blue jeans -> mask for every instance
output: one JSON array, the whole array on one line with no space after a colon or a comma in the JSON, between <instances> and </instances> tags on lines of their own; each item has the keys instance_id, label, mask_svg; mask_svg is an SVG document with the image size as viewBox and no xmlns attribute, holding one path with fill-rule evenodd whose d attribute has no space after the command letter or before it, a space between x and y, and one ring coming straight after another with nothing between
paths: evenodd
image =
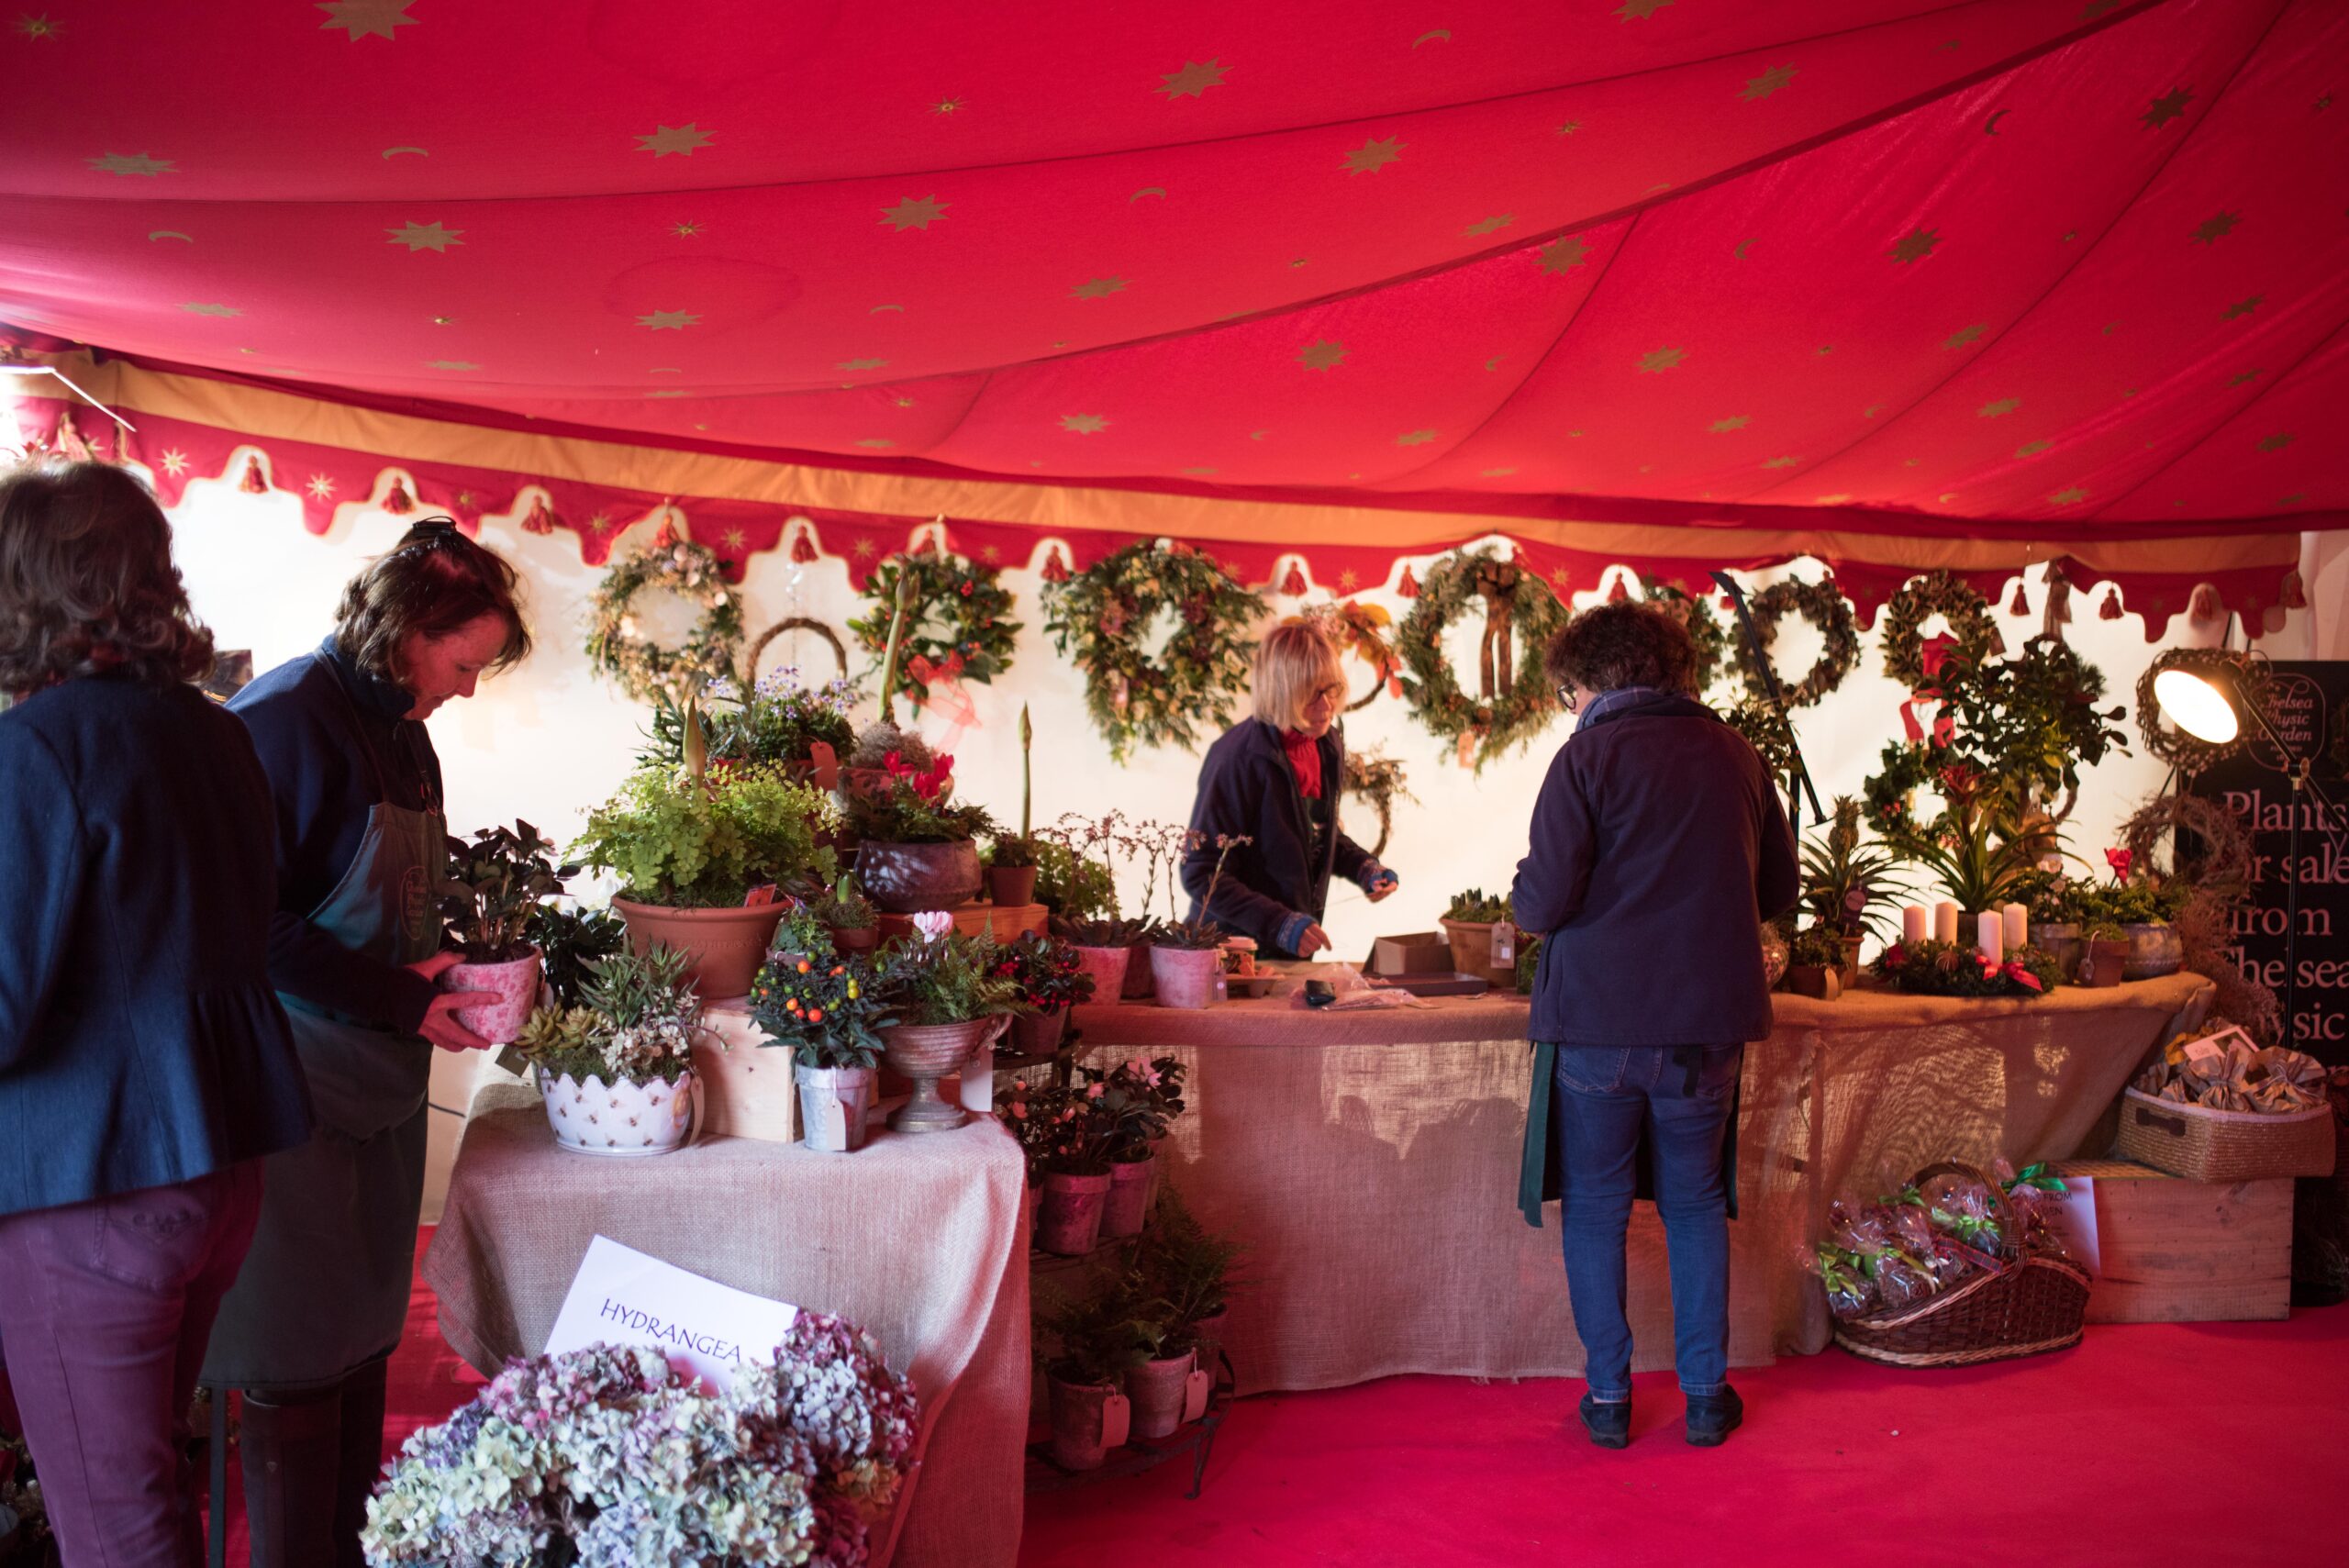
<instances>
[{"instance_id":1,"label":"blue jeans","mask_svg":"<svg viewBox=\"0 0 2349 1568\"><path fill-rule=\"evenodd\" d=\"M1636 1184L1636 1155L1643 1130L1653 1148L1658 1212L1666 1229L1678 1378L1685 1395L1715 1396L1726 1386L1729 1258L1722 1144L1744 1049L1732 1045L1706 1047L1558 1048L1554 1073L1553 1114L1563 1186L1563 1248L1575 1322L1585 1349L1590 1395L1600 1400L1629 1399L1632 1340L1626 1316L1626 1233Z\"/></svg>"}]
</instances>

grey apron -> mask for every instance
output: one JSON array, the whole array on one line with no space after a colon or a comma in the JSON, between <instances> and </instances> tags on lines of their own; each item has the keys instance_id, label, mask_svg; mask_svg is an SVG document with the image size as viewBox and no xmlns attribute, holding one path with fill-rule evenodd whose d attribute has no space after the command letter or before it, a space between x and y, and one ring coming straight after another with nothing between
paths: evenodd
<instances>
[{"instance_id":1,"label":"grey apron","mask_svg":"<svg viewBox=\"0 0 2349 1568\"><path fill-rule=\"evenodd\" d=\"M319 1125L307 1143L267 1158L262 1215L250 1252L215 1325L202 1379L206 1385L287 1391L328 1385L394 1351L406 1318L425 1173L431 1045L419 1037L368 1026L281 993ZM388 964L409 964L432 955L440 945L434 889L446 873L445 817L440 809L412 810L378 799L357 852L336 887L306 918L352 951ZM384 762L370 753L382 797Z\"/></svg>"}]
</instances>

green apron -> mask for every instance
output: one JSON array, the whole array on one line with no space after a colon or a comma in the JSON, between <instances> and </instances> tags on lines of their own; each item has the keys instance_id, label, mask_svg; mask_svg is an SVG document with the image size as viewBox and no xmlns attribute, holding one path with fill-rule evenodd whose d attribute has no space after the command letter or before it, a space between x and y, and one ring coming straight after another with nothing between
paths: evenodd
<instances>
[{"instance_id":1,"label":"green apron","mask_svg":"<svg viewBox=\"0 0 2349 1568\"><path fill-rule=\"evenodd\" d=\"M324 1386L395 1351L406 1317L425 1174L432 1046L417 1036L375 1028L281 993L318 1124L309 1142L267 1158L262 1209L250 1251L215 1325L202 1380L207 1385L267 1391ZM358 851L338 885L306 918L352 951L388 964L409 964L431 956L440 946L434 890L446 872L446 818L440 809L411 810L378 798ZM383 760L370 755L383 795Z\"/></svg>"}]
</instances>

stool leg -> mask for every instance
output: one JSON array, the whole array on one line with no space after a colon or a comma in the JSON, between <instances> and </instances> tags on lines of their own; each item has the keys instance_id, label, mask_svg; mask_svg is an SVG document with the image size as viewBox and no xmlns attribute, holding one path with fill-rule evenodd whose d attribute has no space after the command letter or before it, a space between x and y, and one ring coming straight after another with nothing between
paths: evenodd
<instances>
[{"instance_id":1,"label":"stool leg","mask_svg":"<svg viewBox=\"0 0 2349 1568\"><path fill-rule=\"evenodd\" d=\"M228 1500L227 1496L228 1407L232 1391L225 1386L211 1390L209 1429L209 1507L207 1522L207 1568L225 1568Z\"/></svg>"}]
</instances>

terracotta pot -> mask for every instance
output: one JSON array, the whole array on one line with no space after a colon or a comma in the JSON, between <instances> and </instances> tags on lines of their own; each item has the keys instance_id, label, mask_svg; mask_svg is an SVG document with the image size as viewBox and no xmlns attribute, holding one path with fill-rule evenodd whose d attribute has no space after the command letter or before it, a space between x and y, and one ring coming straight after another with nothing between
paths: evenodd
<instances>
[{"instance_id":1,"label":"terracotta pot","mask_svg":"<svg viewBox=\"0 0 2349 1568\"><path fill-rule=\"evenodd\" d=\"M1445 917L1441 921L1450 946L1454 969L1460 973L1480 976L1497 988L1513 989L1515 985L1515 963L1495 964L1491 955L1492 923L1458 922Z\"/></svg>"},{"instance_id":2,"label":"terracotta pot","mask_svg":"<svg viewBox=\"0 0 2349 1568\"><path fill-rule=\"evenodd\" d=\"M1103 1404L1119 1392L1113 1386L1075 1385L1047 1374L1053 1461L1068 1471L1087 1471L1099 1468L1106 1460L1107 1449L1101 1440Z\"/></svg>"},{"instance_id":3,"label":"terracotta pot","mask_svg":"<svg viewBox=\"0 0 2349 1568\"><path fill-rule=\"evenodd\" d=\"M912 1083L912 1097L887 1118L891 1129L907 1133L949 1130L963 1126L969 1118L963 1110L944 1101L938 1091L938 1079L956 1072L980 1044L991 1041L1006 1026L1003 1015L950 1024L927 1026L903 1025L880 1029L888 1066Z\"/></svg>"},{"instance_id":4,"label":"terracotta pot","mask_svg":"<svg viewBox=\"0 0 2349 1568\"><path fill-rule=\"evenodd\" d=\"M1114 1005L1121 998L1124 979L1131 962L1131 949L1123 946L1111 948L1079 947L1075 949L1082 970L1095 980L1093 1001L1096 1005Z\"/></svg>"},{"instance_id":5,"label":"terracotta pot","mask_svg":"<svg viewBox=\"0 0 2349 1568\"><path fill-rule=\"evenodd\" d=\"M817 1068L795 1064L794 1073L800 1101L804 1147L818 1152L852 1152L864 1147L868 1119L875 1091L876 1070L869 1068Z\"/></svg>"},{"instance_id":6,"label":"terracotta pot","mask_svg":"<svg viewBox=\"0 0 2349 1568\"><path fill-rule=\"evenodd\" d=\"M902 914L954 909L974 899L983 883L975 845L966 840L942 843L892 843L866 840L858 847L854 868L858 884L869 898L883 910Z\"/></svg>"},{"instance_id":7,"label":"terracotta pot","mask_svg":"<svg viewBox=\"0 0 2349 1568\"><path fill-rule=\"evenodd\" d=\"M781 905L681 909L614 898L612 907L624 920L631 951L641 955L657 944L688 954L688 975L696 981L705 1004L747 995L785 912Z\"/></svg>"},{"instance_id":8,"label":"terracotta pot","mask_svg":"<svg viewBox=\"0 0 2349 1568\"><path fill-rule=\"evenodd\" d=\"M1140 1235L1147 1223L1157 1162L1154 1155L1139 1161L1112 1162L1109 1189L1102 1212L1100 1233L1103 1238L1120 1238Z\"/></svg>"},{"instance_id":9,"label":"terracotta pot","mask_svg":"<svg viewBox=\"0 0 2349 1568\"><path fill-rule=\"evenodd\" d=\"M2084 987L2103 988L2116 986L2122 982L2132 945L2128 940L2087 940L2083 944L2085 951L2076 973L2076 983Z\"/></svg>"},{"instance_id":10,"label":"terracotta pot","mask_svg":"<svg viewBox=\"0 0 2349 1568\"><path fill-rule=\"evenodd\" d=\"M561 1148L584 1154L625 1157L667 1154L685 1146L691 1128L693 1076L688 1071L672 1084L656 1080L607 1085L594 1075L582 1084L568 1074L551 1079L542 1072L537 1074L543 1105Z\"/></svg>"},{"instance_id":11,"label":"terracotta pot","mask_svg":"<svg viewBox=\"0 0 2349 1568\"><path fill-rule=\"evenodd\" d=\"M2124 925L2131 942L2131 951L2123 972L2123 979L2133 981L2154 978L2176 973L2184 965L2183 944L2176 927L2165 923L2139 923Z\"/></svg>"},{"instance_id":12,"label":"terracotta pot","mask_svg":"<svg viewBox=\"0 0 2349 1568\"><path fill-rule=\"evenodd\" d=\"M1035 865L1011 867L993 866L987 869L986 876L992 903L999 906L1024 907L1032 902L1038 869Z\"/></svg>"},{"instance_id":13,"label":"terracotta pot","mask_svg":"<svg viewBox=\"0 0 2349 1568\"><path fill-rule=\"evenodd\" d=\"M2059 974L2068 978L2074 973L2085 951L2079 924L2072 922L2034 923L2030 929L2030 943L2047 953L2055 962Z\"/></svg>"},{"instance_id":14,"label":"terracotta pot","mask_svg":"<svg viewBox=\"0 0 2349 1568\"><path fill-rule=\"evenodd\" d=\"M1216 983L1220 972L1220 952L1215 949L1190 950L1154 946L1150 951L1150 965L1153 974L1157 1005L1165 1007L1197 1010L1210 1006L1215 999Z\"/></svg>"},{"instance_id":15,"label":"terracotta pot","mask_svg":"<svg viewBox=\"0 0 2349 1568\"><path fill-rule=\"evenodd\" d=\"M456 1022L494 1045L507 1045L518 1038L536 1002L541 977L541 954L534 946L524 957L501 962L481 963L460 962L442 973L437 984L442 992L495 992L501 997L498 1002L456 1009Z\"/></svg>"},{"instance_id":16,"label":"terracotta pot","mask_svg":"<svg viewBox=\"0 0 2349 1568\"><path fill-rule=\"evenodd\" d=\"M1847 936L1842 939L1843 957L1839 973L1839 982L1842 989L1848 991L1855 984L1859 973L1861 948L1865 940L1862 936Z\"/></svg>"},{"instance_id":17,"label":"terracotta pot","mask_svg":"<svg viewBox=\"0 0 2349 1568\"><path fill-rule=\"evenodd\" d=\"M1111 1174L1085 1175L1046 1173L1035 1228L1035 1246L1056 1256L1083 1257L1097 1245L1104 1210L1112 1182Z\"/></svg>"},{"instance_id":18,"label":"terracotta pot","mask_svg":"<svg viewBox=\"0 0 2349 1568\"><path fill-rule=\"evenodd\" d=\"M1024 1055L1045 1056L1057 1052L1066 1027L1068 1008L1063 1005L1038 1014L1014 1016L1009 1035L1014 1050Z\"/></svg>"},{"instance_id":19,"label":"terracotta pot","mask_svg":"<svg viewBox=\"0 0 2349 1568\"><path fill-rule=\"evenodd\" d=\"M1840 969L1820 965L1793 964L1787 969L1783 988L1790 993L1829 1001L1837 1000L1841 994Z\"/></svg>"},{"instance_id":20,"label":"terracotta pot","mask_svg":"<svg viewBox=\"0 0 2349 1568\"><path fill-rule=\"evenodd\" d=\"M859 928L828 928L835 951L841 955L871 952L878 947L879 934L877 927Z\"/></svg>"},{"instance_id":21,"label":"terracotta pot","mask_svg":"<svg viewBox=\"0 0 2349 1568\"><path fill-rule=\"evenodd\" d=\"M1196 1357L1199 1365L1214 1371L1227 1333L1230 1312L1227 1307L1212 1314L1196 1318L1190 1326L1191 1334L1197 1342Z\"/></svg>"},{"instance_id":22,"label":"terracotta pot","mask_svg":"<svg viewBox=\"0 0 2349 1568\"><path fill-rule=\"evenodd\" d=\"M1178 1355L1151 1360L1128 1372L1126 1388L1131 1409L1130 1436L1137 1439L1160 1440L1172 1436L1182 1426L1187 1379L1196 1363L1195 1352L1186 1351Z\"/></svg>"},{"instance_id":23,"label":"terracotta pot","mask_svg":"<svg viewBox=\"0 0 2349 1568\"><path fill-rule=\"evenodd\" d=\"M1147 940L1130 944L1128 950L1130 956L1124 974L1120 998L1127 1001L1148 999L1154 994L1155 978L1149 956L1155 945Z\"/></svg>"}]
</instances>

